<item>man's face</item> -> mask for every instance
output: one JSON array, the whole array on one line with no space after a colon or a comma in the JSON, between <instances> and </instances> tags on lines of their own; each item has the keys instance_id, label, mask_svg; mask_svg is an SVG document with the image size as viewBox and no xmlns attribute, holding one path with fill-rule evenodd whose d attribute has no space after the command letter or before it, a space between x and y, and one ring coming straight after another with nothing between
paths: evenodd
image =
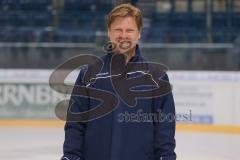
<instances>
[{"instance_id":1,"label":"man's face","mask_svg":"<svg viewBox=\"0 0 240 160\"><path fill-rule=\"evenodd\" d=\"M113 21L108 29L108 35L110 39L110 41L117 43L117 47L118 46L114 52L121 53L125 53L129 54L129 52L134 52L133 50L138 42L138 39L139 41L141 35L139 29L138 31L137 25L134 18L129 16L127 17L118 17Z\"/></svg>"}]
</instances>

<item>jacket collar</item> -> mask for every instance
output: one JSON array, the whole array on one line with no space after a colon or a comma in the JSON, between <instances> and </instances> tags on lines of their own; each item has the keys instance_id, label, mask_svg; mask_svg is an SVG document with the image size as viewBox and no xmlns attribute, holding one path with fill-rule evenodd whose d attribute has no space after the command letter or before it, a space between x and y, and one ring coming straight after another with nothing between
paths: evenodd
<instances>
[{"instance_id":1,"label":"jacket collar","mask_svg":"<svg viewBox=\"0 0 240 160\"><path fill-rule=\"evenodd\" d=\"M143 58L141 54L141 53L138 43L136 46L135 55L132 57L131 58L129 61L130 62L137 62L142 60Z\"/></svg>"}]
</instances>

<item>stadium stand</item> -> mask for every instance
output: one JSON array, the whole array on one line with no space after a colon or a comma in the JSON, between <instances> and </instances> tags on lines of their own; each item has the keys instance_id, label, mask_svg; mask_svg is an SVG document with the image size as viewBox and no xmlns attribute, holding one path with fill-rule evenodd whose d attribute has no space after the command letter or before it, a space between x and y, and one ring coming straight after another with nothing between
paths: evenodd
<instances>
[{"instance_id":1,"label":"stadium stand","mask_svg":"<svg viewBox=\"0 0 240 160\"><path fill-rule=\"evenodd\" d=\"M110 0L103 1L91 0L86 1L72 0L65 0L61 1L57 0L4 0L0 2L0 21L1 33L0 42L16 42L24 40L23 42L36 42L40 41L51 42L62 42L65 40L68 42L94 42L96 31L106 31L106 26L104 22L106 18L106 14L115 4ZM236 39L240 31L240 13L239 8L236 9L236 0L214 0L211 4L211 10L210 33L208 33L208 28L207 20L208 16L206 9L194 11L194 2L201 1L206 6L207 0L183 0L179 1L173 0L165 0L151 1L151 7L149 10L149 5L143 5L147 1L141 0L138 1L134 0L133 4L141 6L145 14L145 18L151 20L150 29L151 31L143 37L142 42L163 42L171 43L186 42L190 43L203 42L230 43ZM212 41L207 38L207 34L210 34ZM3 35L7 33L13 31L11 35ZM81 36L78 39L75 35ZM53 33L48 34L45 32L51 32ZM60 2L64 2L62 6ZM160 1L161 5L157 5ZM76 31L76 35L72 33ZM184 8L182 4L186 5ZM224 7L220 5L227 5ZM30 34L32 36L25 36ZM156 3L155 7L153 3Z\"/></svg>"},{"instance_id":2,"label":"stadium stand","mask_svg":"<svg viewBox=\"0 0 240 160\"><path fill-rule=\"evenodd\" d=\"M210 1L204 0L89 0L85 1L75 0L2 0L0 3L0 41L3 45L0 53L0 57L7 57L3 53L8 53L11 55L13 51L17 54L14 47L4 47L5 43L20 42L31 42L35 43L44 42L48 43L51 42L67 45L71 43L91 43L98 47L103 45L107 41L106 32L106 15L114 5L128 1L139 7L143 11L144 17L144 26L141 41L143 43L154 44L184 43L188 44L195 43L210 44L226 43L227 48L231 48L231 44L235 45L236 39L240 37L240 0L214 0ZM49 50L41 48L35 50L32 46L27 49L23 46L29 44L23 44L19 50L19 64L15 63L16 67L20 66L29 67L25 64L22 64L21 56L22 52L32 52L41 53L41 55L34 54L36 59L46 59L47 52L54 52L58 55L62 55L69 54L61 59L71 56L64 48L49 48ZM54 62L49 60L49 65L46 65L45 61L34 60L29 58L30 67L37 66L51 67L60 62ZM171 53L179 52L179 54L185 54L187 58L192 56L185 50L181 53L178 48ZM166 62L173 57L163 55L157 58ZM156 49L152 49L151 52L163 52L167 54L165 50ZM11 59L2 62L1 66L6 67ZM72 55L78 54L72 48ZM230 60L228 66L233 68L237 65L230 65ZM224 51L223 57L232 57L226 56ZM182 65L188 62L183 61L181 64ZM97 53L103 52L98 49ZM31 55L22 53L26 56ZM210 67L210 64L205 65Z\"/></svg>"}]
</instances>

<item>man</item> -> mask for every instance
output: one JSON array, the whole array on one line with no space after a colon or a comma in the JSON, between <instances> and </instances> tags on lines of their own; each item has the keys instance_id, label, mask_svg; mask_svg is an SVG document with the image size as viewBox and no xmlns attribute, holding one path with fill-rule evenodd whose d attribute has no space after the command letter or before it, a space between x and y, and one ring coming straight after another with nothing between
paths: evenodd
<instances>
[{"instance_id":1,"label":"man","mask_svg":"<svg viewBox=\"0 0 240 160\"><path fill-rule=\"evenodd\" d=\"M93 77L90 77L88 81L84 81L87 70L93 70L98 65L92 64L81 70L76 83L77 86L85 86L88 88L94 88L113 95L118 100L115 107L109 113L88 120L75 122L70 120L66 122L65 129L64 155L61 160L176 160L176 155L174 151L175 147L175 120L167 120L161 121L158 119L145 119L150 115L161 112L161 115L175 115L175 108L173 98L171 92L161 92L162 88L158 87L156 93L165 93L161 95L156 95L154 91L149 91L148 79L153 80L153 84L157 83L158 79L164 80L168 80L167 75L162 76L154 66L145 62L140 53L138 42L141 36L142 20L142 16L139 9L129 4L121 4L113 9L108 16L108 35L112 45L112 51L101 58L103 65L100 72ZM71 100L73 102L68 112L81 113L92 110L101 103L101 100L92 98L94 96L82 97L72 95ZM128 88L126 87L135 83L140 84L138 88ZM139 66L150 71L149 72L141 71L136 71ZM114 101L113 98L109 98L105 96L105 100ZM151 97L144 93L151 93ZM132 66L129 64L137 64ZM140 83L138 79L142 80ZM149 73L155 73L154 75Z\"/></svg>"}]
</instances>

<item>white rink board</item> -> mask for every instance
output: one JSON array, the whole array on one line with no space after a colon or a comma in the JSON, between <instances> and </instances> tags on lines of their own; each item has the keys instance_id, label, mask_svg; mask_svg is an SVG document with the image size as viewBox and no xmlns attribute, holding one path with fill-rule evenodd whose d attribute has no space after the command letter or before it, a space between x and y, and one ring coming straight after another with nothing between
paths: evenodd
<instances>
[{"instance_id":1,"label":"white rink board","mask_svg":"<svg viewBox=\"0 0 240 160\"><path fill-rule=\"evenodd\" d=\"M202 71L174 71L169 73L170 80L173 86L173 91L175 99L176 107L177 112L185 112L191 109L193 117L197 115L195 119L197 124L198 123L223 124L226 125L240 125L240 88L240 72L224 72Z\"/></svg>"},{"instance_id":2,"label":"white rink board","mask_svg":"<svg viewBox=\"0 0 240 160\"><path fill-rule=\"evenodd\" d=\"M209 124L240 125L240 72L206 71L168 71L170 81L173 86L173 92L175 100L177 113L184 114L189 114L191 110L192 119L191 123ZM4 69L0 69L0 85L3 86L7 84L15 83L20 84L31 84L32 86L42 84L48 85L49 77L53 70L22 70ZM70 83L74 83L75 80L79 71L73 71L67 79L66 82ZM0 86L0 99L2 98L1 96L4 95L3 91ZM35 106L30 104L29 106ZM59 95L57 98L59 99ZM35 111L33 110L31 113ZM42 113L43 115L46 113Z\"/></svg>"}]
</instances>

